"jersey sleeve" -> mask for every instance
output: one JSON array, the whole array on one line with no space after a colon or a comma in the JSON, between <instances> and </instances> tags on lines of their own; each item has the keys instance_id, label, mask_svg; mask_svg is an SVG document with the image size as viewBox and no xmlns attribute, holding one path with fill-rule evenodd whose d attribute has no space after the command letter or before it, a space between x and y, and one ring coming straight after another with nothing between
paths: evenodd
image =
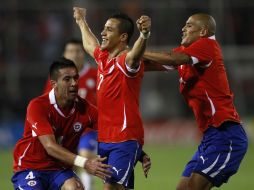
<instances>
[{"instance_id":1,"label":"jersey sleeve","mask_svg":"<svg viewBox=\"0 0 254 190\"><path fill-rule=\"evenodd\" d=\"M33 136L39 136L43 135L52 134L54 133L52 128L49 122L47 107L44 106L38 102L34 101L32 101L29 105L27 109L27 120L31 127L32 132Z\"/></svg>"},{"instance_id":2,"label":"jersey sleeve","mask_svg":"<svg viewBox=\"0 0 254 190\"><path fill-rule=\"evenodd\" d=\"M212 46L210 40L206 38L202 38L200 39L189 46L190 47L184 48L178 48L174 50L177 52L183 52L187 54L191 57L193 64L196 64L202 66L209 66L213 59L213 55Z\"/></svg>"},{"instance_id":3,"label":"jersey sleeve","mask_svg":"<svg viewBox=\"0 0 254 190\"><path fill-rule=\"evenodd\" d=\"M143 72L144 70L144 64L142 59L140 60L138 68L134 69L129 67L126 62L126 58L127 54L128 53L123 54L117 58L117 64L119 65L117 65L122 72L128 77L134 77L138 75L138 74Z\"/></svg>"},{"instance_id":4,"label":"jersey sleeve","mask_svg":"<svg viewBox=\"0 0 254 190\"><path fill-rule=\"evenodd\" d=\"M94 51L94 58L97 63L99 62L99 57L101 50L100 51L100 46L97 46Z\"/></svg>"}]
</instances>

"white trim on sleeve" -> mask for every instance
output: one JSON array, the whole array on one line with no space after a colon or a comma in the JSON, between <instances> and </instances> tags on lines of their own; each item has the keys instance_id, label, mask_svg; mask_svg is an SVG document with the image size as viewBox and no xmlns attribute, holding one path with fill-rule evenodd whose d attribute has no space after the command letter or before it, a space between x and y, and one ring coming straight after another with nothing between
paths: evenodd
<instances>
[{"instance_id":1,"label":"white trim on sleeve","mask_svg":"<svg viewBox=\"0 0 254 190\"><path fill-rule=\"evenodd\" d=\"M192 62L193 65L198 64L196 63L200 63L199 62L198 58L197 58L193 56L191 56Z\"/></svg>"},{"instance_id":2,"label":"white trim on sleeve","mask_svg":"<svg viewBox=\"0 0 254 190\"><path fill-rule=\"evenodd\" d=\"M139 62L139 67L136 69L132 68L131 69L125 61L126 70L127 68L128 72L133 73L137 73L140 69L141 62L140 64Z\"/></svg>"}]
</instances>

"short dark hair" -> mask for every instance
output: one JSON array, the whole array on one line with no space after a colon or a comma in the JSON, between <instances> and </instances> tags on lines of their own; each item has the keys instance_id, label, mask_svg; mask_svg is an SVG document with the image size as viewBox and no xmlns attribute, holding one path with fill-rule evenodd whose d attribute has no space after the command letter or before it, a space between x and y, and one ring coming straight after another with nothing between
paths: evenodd
<instances>
[{"instance_id":1,"label":"short dark hair","mask_svg":"<svg viewBox=\"0 0 254 190\"><path fill-rule=\"evenodd\" d=\"M62 52L64 52L66 48L67 45L70 44L80 45L82 48L83 50L83 43L81 39L77 38L71 38L67 40L66 40L63 45L62 48Z\"/></svg>"},{"instance_id":2,"label":"short dark hair","mask_svg":"<svg viewBox=\"0 0 254 190\"><path fill-rule=\"evenodd\" d=\"M77 69L77 68L73 61L70 60L63 57L61 57L59 58L52 63L49 70L49 75L51 80L57 80L58 78L58 74L60 69L65 68L73 68Z\"/></svg>"},{"instance_id":3,"label":"short dark hair","mask_svg":"<svg viewBox=\"0 0 254 190\"><path fill-rule=\"evenodd\" d=\"M126 14L122 13L117 13L109 17L109 19L114 18L112 19L116 19L120 21L119 28L119 32L122 33L127 33L128 35L127 43L129 43L130 40L134 32L134 23L132 19Z\"/></svg>"}]
</instances>

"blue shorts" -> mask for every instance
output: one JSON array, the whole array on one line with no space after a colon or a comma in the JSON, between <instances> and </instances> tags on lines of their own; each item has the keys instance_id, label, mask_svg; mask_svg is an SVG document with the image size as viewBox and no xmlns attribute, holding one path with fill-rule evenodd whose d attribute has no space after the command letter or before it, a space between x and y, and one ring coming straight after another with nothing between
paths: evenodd
<instances>
[{"instance_id":1,"label":"blue shorts","mask_svg":"<svg viewBox=\"0 0 254 190\"><path fill-rule=\"evenodd\" d=\"M134 189L134 168L141 154L142 148L140 144L136 141L132 140L133 141L129 141L118 143L104 143L100 142L99 145L98 150L98 154L102 157L107 157L107 159L104 163L111 165L112 167L111 171L113 172L112 177L106 179L106 182L111 184L116 183L120 184L128 188L129 189Z\"/></svg>"},{"instance_id":2,"label":"blue shorts","mask_svg":"<svg viewBox=\"0 0 254 190\"><path fill-rule=\"evenodd\" d=\"M198 173L202 175L208 179L213 185L218 187L227 182L230 176L231 176L237 172L241 162L247 150L248 144L248 140L245 132L241 125L237 123L231 122L225 122L218 128L213 127L209 127L205 132L202 140L199 146L197 151L189 162L188 162L182 175L188 178L193 172Z\"/></svg>"},{"instance_id":3,"label":"blue shorts","mask_svg":"<svg viewBox=\"0 0 254 190\"><path fill-rule=\"evenodd\" d=\"M98 132L96 131L91 131L81 136L78 147L78 151L80 151L82 149L88 150L93 152L97 154L98 141L97 143Z\"/></svg>"},{"instance_id":4,"label":"blue shorts","mask_svg":"<svg viewBox=\"0 0 254 190\"><path fill-rule=\"evenodd\" d=\"M43 190L60 190L62 185L63 185L66 180L71 178L74 177L78 179L78 178L75 173L71 170L67 169L63 170L54 170L50 171L34 170L25 170L18 172L15 173L12 178L12 182L15 190Z\"/></svg>"}]
</instances>

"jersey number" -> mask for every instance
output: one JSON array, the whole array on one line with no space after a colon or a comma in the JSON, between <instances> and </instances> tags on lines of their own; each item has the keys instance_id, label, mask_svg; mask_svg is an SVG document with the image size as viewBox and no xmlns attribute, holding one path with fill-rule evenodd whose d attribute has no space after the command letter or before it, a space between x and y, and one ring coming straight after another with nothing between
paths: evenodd
<instances>
[{"instance_id":1,"label":"jersey number","mask_svg":"<svg viewBox=\"0 0 254 190\"><path fill-rule=\"evenodd\" d=\"M99 75L100 79L97 89L98 90L99 90L104 78L105 77L101 74Z\"/></svg>"},{"instance_id":2,"label":"jersey number","mask_svg":"<svg viewBox=\"0 0 254 190\"><path fill-rule=\"evenodd\" d=\"M24 178L30 180L32 179L35 179L35 177L32 171L28 172L30 173Z\"/></svg>"}]
</instances>

